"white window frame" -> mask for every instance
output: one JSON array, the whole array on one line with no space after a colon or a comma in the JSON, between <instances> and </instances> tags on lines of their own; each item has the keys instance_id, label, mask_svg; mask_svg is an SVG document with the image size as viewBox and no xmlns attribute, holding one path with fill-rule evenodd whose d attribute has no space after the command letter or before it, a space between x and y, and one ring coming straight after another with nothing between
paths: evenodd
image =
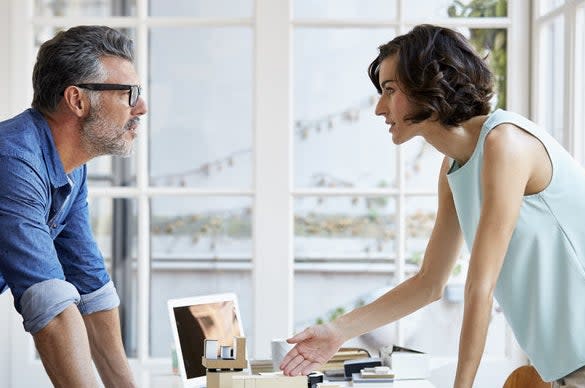
<instances>
[{"instance_id":1,"label":"white window frame","mask_svg":"<svg viewBox=\"0 0 585 388\"><path fill-rule=\"evenodd\" d=\"M138 205L138 275L137 358L131 361L138 378L153 365L170 366L170 360L152 359L149 354L150 266L149 228L150 198L158 196L174 196L244 195L254 197L253 239L254 245L252 267L254 300L262 303L255 303L253 316L254 358L267 358L270 354L270 339L289 336L293 329L293 198L310 195L391 196L396 198L399 223L397 262L398 279L404 279L405 245L405 202L407 197L417 195L435 196L436 192L409 192L405 190L403 151L397 147L397 160L400 172L397 190L354 190L324 191L293 187L292 82L293 31L296 26L380 27L380 21L336 20L332 21L292 20L292 0L256 0L254 16L248 19L150 18L147 13L148 0L136 0L137 15L133 17L87 18L33 18L32 0L11 0L0 5L0 11L7 11L13 21L0 29L13 39L10 48L9 76L0 75L10 91L10 106L0 111L7 116L17 113L29 105L32 98L30 82L35 55L32 45L33 37L32 24L48 25L105 24L115 27L127 27L136 29L136 52L141 76L145 80L148 73L148 28L154 26L216 26L251 25L254 30L254 155L254 173L253 190L203 190L195 188L156 188L148 186L148 131L142 132L137 145L137 185L129 188L90 188L90 196L102 198L134 198ZM470 20L402 20L402 5L406 0L398 0L397 21L382 24L396 28L398 33L407 32L413 24L434 22L453 27L508 28L508 109L529 116L527 91L529 87L529 45L523 44L528 38L530 0L509 0L508 18L486 18ZM3 303L0 307L7 306L13 319L11 324L12 354L11 380L14 386L22 385L24 376L32 376L30 381L47 381L41 364L34 357L34 347L31 338L23 332L20 318L13 310L11 303ZM517 356L511 339L507 345L507 354L512 358ZM148 128L148 114L143 121L143 127ZM266 319L268 308L271 319Z\"/></svg>"},{"instance_id":2,"label":"white window frame","mask_svg":"<svg viewBox=\"0 0 585 388\"><path fill-rule=\"evenodd\" d=\"M544 68L539 58L543 55L542 48L542 32L547 27L558 17L562 17L564 21L564 69L563 120L563 145L580 163L585 164L585 136L582 129L577 127L577 109L583 109L575 106L576 98L575 81L578 77L582 77L583 69L577 68L575 55L576 49L576 37L577 29L576 20L577 10L585 7L585 0L566 0L560 5L541 15L540 10L543 0L535 0L531 23L532 27L532 79L533 93L531 93L531 105L534 119L537 123L544 124L545 112L547 108L542 97L543 90L540 86Z\"/></svg>"},{"instance_id":3,"label":"white window frame","mask_svg":"<svg viewBox=\"0 0 585 388\"><path fill-rule=\"evenodd\" d=\"M462 27L471 28L502 28L507 30L507 109L529 117L529 100L527 96L530 81L529 74L526 70L529 66L529 46L521 43L528 40L530 17L530 0L508 0L508 17L504 18L432 19L404 19L403 11L406 0L397 0L396 20L387 22L378 21L337 19L333 20L293 19L292 23L293 27L351 28L372 28L387 27L394 28L399 35L408 32L414 25L428 23L454 28ZM398 174L396 189L372 189L368 190L350 189L328 189L296 188L292 193L294 197L317 196L324 198L334 196L359 197L376 197L381 196L393 198L396 204L397 226L396 240L397 246L394 278L399 282L405 280L406 264L406 203L408 198L424 196L437 197L437 190L416 190L408 189L405 183L405 157L403 147L396 147L396 162ZM505 356L511 365L524 363L526 358L518 346L510 329L507 328L505 348ZM404 340L404 328L400 320L396 324L396 336L399 346ZM498 364L502 359L493 359ZM442 361L453 362L453 358Z\"/></svg>"}]
</instances>

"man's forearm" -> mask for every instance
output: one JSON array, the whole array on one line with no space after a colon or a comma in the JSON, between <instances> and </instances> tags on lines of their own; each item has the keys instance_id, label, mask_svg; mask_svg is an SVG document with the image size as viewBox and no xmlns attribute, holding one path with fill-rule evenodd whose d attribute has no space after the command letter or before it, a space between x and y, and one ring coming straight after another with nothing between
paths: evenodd
<instances>
[{"instance_id":1,"label":"man's forearm","mask_svg":"<svg viewBox=\"0 0 585 388\"><path fill-rule=\"evenodd\" d=\"M136 387L122 343L118 309L115 309L97 312L83 316L88 334L93 359L103 382L106 387Z\"/></svg>"},{"instance_id":2,"label":"man's forearm","mask_svg":"<svg viewBox=\"0 0 585 388\"><path fill-rule=\"evenodd\" d=\"M90 350L82 319L76 306L72 304L48 323L49 324L33 335L34 341L46 371L55 387L98 387L98 383L91 364Z\"/></svg>"}]
</instances>

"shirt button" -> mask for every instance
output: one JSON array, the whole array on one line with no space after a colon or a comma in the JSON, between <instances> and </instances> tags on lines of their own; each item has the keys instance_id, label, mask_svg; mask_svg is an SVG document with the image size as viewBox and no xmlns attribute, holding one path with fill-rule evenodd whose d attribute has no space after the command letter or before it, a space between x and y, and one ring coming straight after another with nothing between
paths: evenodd
<instances>
[{"instance_id":1,"label":"shirt button","mask_svg":"<svg viewBox=\"0 0 585 388\"><path fill-rule=\"evenodd\" d=\"M57 227L57 224L55 223L54 222L51 226L53 229Z\"/></svg>"}]
</instances>

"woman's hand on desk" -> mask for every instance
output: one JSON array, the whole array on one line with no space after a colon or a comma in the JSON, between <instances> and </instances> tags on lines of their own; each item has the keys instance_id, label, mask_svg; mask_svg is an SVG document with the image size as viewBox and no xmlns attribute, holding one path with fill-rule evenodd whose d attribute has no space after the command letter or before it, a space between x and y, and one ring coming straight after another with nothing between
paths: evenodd
<instances>
[{"instance_id":1,"label":"woman's hand on desk","mask_svg":"<svg viewBox=\"0 0 585 388\"><path fill-rule=\"evenodd\" d=\"M296 346L287 353L279 367L285 375L291 376L308 374L327 362L337 351L343 343L343 338L339 330L332 324L326 324L311 326L286 341Z\"/></svg>"}]
</instances>

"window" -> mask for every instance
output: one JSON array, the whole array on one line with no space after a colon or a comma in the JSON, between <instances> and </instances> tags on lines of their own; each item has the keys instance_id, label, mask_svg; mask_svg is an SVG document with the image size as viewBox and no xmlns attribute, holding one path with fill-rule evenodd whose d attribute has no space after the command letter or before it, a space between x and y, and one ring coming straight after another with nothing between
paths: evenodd
<instances>
[{"instance_id":1,"label":"window","mask_svg":"<svg viewBox=\"0 0 585 388\"><path fill-rule=\"evenodd\" d=\"M371 301L418 270L435 219L437 178L443 157L423 141L414 140L399 147L393 145L382 119L373 115L378 96L367 75L367 66L377 54L377 47L421 22L442 24L458 29L471 40L478 51L486 56L496 76L496 95L493 106L507 107L507 92L510 18L506 1L384 1L359 1L321 2L317 8L312 1L293 1L293 69L294 239L295 273L294 283L295 329L299 330L313 323L328 321L347 311ZM401 321L352 341L351 345L365 346L375 353L383 344L399 343L428 351L437 356L456 357L459 335L459 324L462 314L462 304L441 301ZM505 357L506 324L501 314L494 312L487 349L488 356ZM463 282L467 259L464 253L453 274L453 283ZM423 322L442 322L436 331L423 328Z\"/></svg>"},{"instance_id":2,"label":"window","mask_svg":"<svg viewBox=\"0 0 585 388\"><path fill-rule=\"evenodd\" d=\"M558 0L540 0L533 18L533 30L535 38L533 42L534 61L533 84L535 90L532 100L532 108L535 120L549 131L581 162L585 162L584 155L585 139L583 135L584 119L583 120L584 95L582 70L584 66L584 16L585 0L562 1Z\"/></svg>"},{"instance_id":3,"label":"window","mask_svg":"<svg viewBox=\"0 0 585 388\"><path fill-rule=\"evenodd\" d=\"M252 133L253 51L254 33L251 20L253 9L251 1L134 1L122 0L76 1L36 0L34 4L34 31L35 53L40 44L61 29L77 24L90 24L88 18L99 18L100 22L119 29L135 40L137 67L143 81L150 112L144 119L135 155L128 159L104 157L89 162L92 226L122 300L120 309L126 350L129 356L161 358L170 356L172 339L166 311L166 299L231 290L238 293L245 327L251 328L252 305L251 300L252 218L253 154ZM139 14L147 22L140 28L135 18Z\"/></svg>"},{"instance_id":4,"label":"window","mask_svg":"<svg viewBox=\"0 0 585 388\"><path fill-rule=\"evenodd\" d=\"M237 291L251 353L256 359L269 356L270 339L286 336L306 325L328 319L369 301L417 271L435 216L437 175L442 157L427 144L417 141L395 148L381 119L372 114L377 97L365 71L377 52L376 47L424 21L460 29L487 56L498 78L498 94L493 104L514 110L524 96L516 85L522 77L509 77L514 62L523 69L528 66L516 42L526 41L526 26L511 23L526 1L476 1L336 0L315 2L304 0L224 0L211 2L199 0L115 0L85 1L29 0L33 10L31 23L19 26L24 36L30 36L30 50L23 50L24 63L34 63L35 48L59 29L79 24L106 24L124 31L136 40L137 65L150 110L142 122L136 155L126 160L103 157L90 162L92 226L121 295L124 337L129 355L142 361L169 358L171 339L165 305L167 298L227 291ZM455 357L458 339L457 317L463 312L461 304L444 301L362 339L371 348L391 342L411 346L445 357ZM495 313L487 349L490 356L503 358L508 340L502 315ZM440 343L421 324L433 318L447 334ZM465 271L465 256L452 276L456 283ZM22 75L22 83L29 82L30 72Z\"/></svg>"}]
</instances>

